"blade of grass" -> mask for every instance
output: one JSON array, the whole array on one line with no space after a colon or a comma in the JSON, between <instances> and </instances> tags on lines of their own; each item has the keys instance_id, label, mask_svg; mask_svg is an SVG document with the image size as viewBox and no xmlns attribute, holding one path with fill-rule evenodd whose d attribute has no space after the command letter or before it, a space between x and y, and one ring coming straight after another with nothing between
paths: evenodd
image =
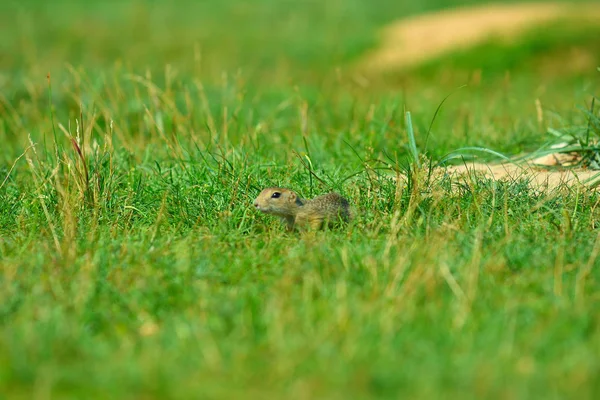
<instances>
[{"instance_id":1,"label":"blade of grass","mask_svg":"<svg viewBox=\"0 0 600 400\"><path fill-rule=\"evenodd\" d=\"M500 153L490 149L479 147L465 147L452 151L454 152L449 153L436 163L436 167L440 166L446 162L452 159L463 157L473 157L476 156L467 152L477 152L489 154L493 155L499 158L508 162L514 163L515 161Z\"/></svg>"},{"instance_id":2,"label":"blade of grass","mask_svg":"<svg viewBox=\"0 0 600 400\"><path fill-rule=\"evenodd\" d=\"M409 149L414 162L419 169L420 167L420 161L413 128L412 123L411 115L410 111L406 111L405 116L407 133L409 142Z\"/></svg>"}]
</instances>

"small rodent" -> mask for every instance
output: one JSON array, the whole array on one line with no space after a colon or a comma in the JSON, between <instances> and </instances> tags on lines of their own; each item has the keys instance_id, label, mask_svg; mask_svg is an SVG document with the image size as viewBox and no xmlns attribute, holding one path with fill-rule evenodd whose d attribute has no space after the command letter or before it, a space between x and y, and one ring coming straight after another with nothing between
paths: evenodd
<instances>
[{"instance_id":1,"label":"small rodent","mask_svg":"<svg viewBox=\"0 0 600 400\"><path fill-rule=\"evenodd\" d=\"M308 226L312 229L320 229L326 226L333 226L337 223L350 221L351 217L349 201L337 193L333 192L316 197L312 199L302 199L293 191L285 188L271 187L263 190L255 200L254 205L256 209L264 213L274 215L280 217L290 231L297 226L302 227Z\"/></svg>"}]
</instances>

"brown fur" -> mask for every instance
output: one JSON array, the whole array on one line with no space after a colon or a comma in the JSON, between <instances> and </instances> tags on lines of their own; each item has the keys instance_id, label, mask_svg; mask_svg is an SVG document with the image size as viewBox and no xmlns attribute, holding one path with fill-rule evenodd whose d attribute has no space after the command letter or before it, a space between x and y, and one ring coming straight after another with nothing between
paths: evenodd
<instances>
[{"instance_id":1,"label":"brown fur","mask_svg":"<svg viewBox=\"0 0 600 400\"><path fill-rule=\"evenodd\" d=\"M349 202L339 194L334 192L322 195L310 200L303 199L291 190L283 188L271 187L263 190L259 195L254 202L255 207L262 212L280 217L286 225L288 230L293 230L296 226L303 227L309 227L312 229L320 229L326 226L332 226L337 223L350 221L351 217Z\"/></svg>"}]
</instances>

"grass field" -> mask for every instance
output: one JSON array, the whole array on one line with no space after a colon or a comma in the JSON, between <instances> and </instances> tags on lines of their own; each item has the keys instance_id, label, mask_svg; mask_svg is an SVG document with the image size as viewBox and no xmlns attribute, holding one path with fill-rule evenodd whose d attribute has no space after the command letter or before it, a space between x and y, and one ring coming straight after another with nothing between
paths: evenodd
<instances>
[{"instance_id":1,"label":"grass field","mask_svg":"<svg viewBox=\"0 0 600 400\"><path fill-rule=\"evenodd\" d=\"M377 43L377 30L398 17L460 4L459 0L393 1L151 1L29 1L0 3L0 399L100 398L149 399L184 398L493 398L594 399L600 394L600 265L599 194L574 186L539 192L522 181L497 182L477 176L460 180L437 174L430 178L426 166L458 148L475 145L511 155L534 150L548 140L547 129L565 130L588 126L592 140L600 136L600 113L586 113L600 88L600 29L563 24L534 32L509 47L495 43L430 62L421 69L368 77L355 71L356 61ZM358 217L345 229L311 234L287 234L273 217L258 214L251 203L263 186L289 185L307 198L334 189L352 201ZM422 167L411 156L404 111L410 111ZM590 68L571 68L581 51L591 57ZM430 127L438 105L451 93Z\"/></svg>"}]
</instances>

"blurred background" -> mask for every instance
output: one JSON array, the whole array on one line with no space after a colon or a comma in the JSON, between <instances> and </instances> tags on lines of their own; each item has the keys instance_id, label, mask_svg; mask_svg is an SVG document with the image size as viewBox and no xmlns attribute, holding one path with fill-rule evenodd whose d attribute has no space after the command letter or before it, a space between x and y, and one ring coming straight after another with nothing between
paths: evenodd
<instances>
[{"instance_id":1,"label":"blurred background","mask_svg":"<svg viewBox=\"0 0 600 400\"><path fill-rule=\"evenodd\" d=\"M414 112L416 130L425 130L437 105L446 95L463 85L469 85L468 91L458 96L446 108L459 117L448 121L450 134L433 137L434 144L441 149L474 142L508 151L518 151L536 126L536 98L546 108L568 117L575 104L582 104L598 86L600 58L600 24L595 18L563 18L559 11L555 17L523 30L507 42L496 36L428 58L407 68L367 68L369 57L390 42L389 29L403 19L460 7L481 6L488 2L455 0L249 0L172 0L73 1L7 0L0 2L0 91L6 103L22 118L36 123L9 126L1 135L13 142L16 131L24 127L31 133L50 129L39 123L47 113L48 72L52 78L52 99L57 119L64 122L80 114L80 104L99 104L115 120L123 121L153 101L140 81L151 82L181 102L200 104L197 86L200 82L215 115L241 107L236 101L243 98L252 103L252 111L259 120L291 99L300 98L309 106L328 107L328 130L340 129L352 122L351 114L362 107L364 116L372 103L408 107ZM426 47L428 36L423 34L391 45L397 49ZM280 129L283 145L295 144L291 126L288 133ZM456 31L438 32L435 23L429 32L452 38ZM515 138L509 145L503 138L509 130ZM575 5L589 2L570 0L562 3ZM234 144L241 143L234 134L227 138ZM506 1L493 3L507 5L524 2ZM457 26L474 24L466 18ZM471 134L469 127L476 127L479 133ZM565 103L565 91L572 94ZM132 124L123 128L132 132Z\"/></svg>"},{"instance_id":2,"label":"blurred background","mask_svg":"<svg viewBox=\"0 0 600 400\"><path fill-rule=\"evenodd\" d=\"M235 73L240 71L247 77L258 82L287 84L291 81L318 81L337 67L346 68L377 45L382 28L398 19L459 6L480 5L488 3L474 0L331 0L326 2L314 0L256 0L248 1L226 0L185 0L163 1L154 0L90 1L58 0L50 2L35 0L14 1L8 0L0 4L0 65L3 89L23 75L37 75L49 72L60 74L67 64L84 67L91 71L122 65L132 70L143 71L147 69L162 71L167 63L179 71L208 79L218 79L223 72ZM523 46L529 53L494 58L492 65L498 70L515 67L529 56L568 50L569 46L590 46L590 52L597 62L600 48L598 30L591 25L575 29L574 24L554 24L551 30L545 30L555 47L541 43L539 36L535 46ZM586 3L578 0L568 0L569 4ZM523 3L515 0L501 3Z\"/></svg>"}]
</instances>

